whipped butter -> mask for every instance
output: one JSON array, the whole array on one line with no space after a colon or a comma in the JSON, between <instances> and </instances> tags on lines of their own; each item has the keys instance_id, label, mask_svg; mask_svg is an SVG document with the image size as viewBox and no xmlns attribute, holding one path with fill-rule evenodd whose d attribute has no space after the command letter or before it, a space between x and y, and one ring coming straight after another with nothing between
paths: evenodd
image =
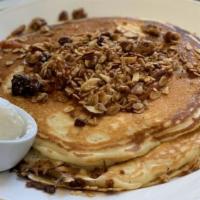
<instances>
[{"instance_id":1,"label":"whipped butter","mask_svg":"<svg viewBox=\"0 0 200 200\"><path fill-rule=\"evenodd\" d=\"M25 128L25 123L21 116L19 115L15 109L10 107L11 106L6 107L0 106L0 140L14 140L19 138L23 136Z\"/></svg>"}]
</instances>

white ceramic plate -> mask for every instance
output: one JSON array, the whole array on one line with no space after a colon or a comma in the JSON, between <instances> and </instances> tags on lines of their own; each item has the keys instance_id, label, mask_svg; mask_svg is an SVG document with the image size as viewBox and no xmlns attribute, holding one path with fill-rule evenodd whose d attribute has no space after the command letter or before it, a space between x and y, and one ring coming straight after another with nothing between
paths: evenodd
<instances>
[{"instance_id":1,"label":"white ceramic plate","mask_svg":"<svg viewBox=\"0 0 200 200\"><path fill-rule=\"evenodd\" d=\"M187 29L200 35L200 27L199 23L200 15L200 3L189 0L56 0L47 0L39 1L39 0L34 3L19 7L12 8L0 13L0 39L4 38L14 28L23 23L28 23L33 17L40 16L46 18L51 23L56 22L57 16L60 11L64 9L70 11L76 8L83 7L87 10L89 16L128 16L149 19L172 23ZM174 180L169 183L147 188L134 191L124 192L119 194L107 195L97 195L91 199L97 200L101 199L112 200L118 199L129 200L129 199L136 200L200 200L200 170L187 176ZM0 176L0 200L68 200L66 199L75 200L89 199L87 196L75 196L66 191L59 191L53 195L49 195L34 189L25 188L25 181L17 178L14 174L6 173L2 173Z\"/></svg>"}]
</instances>

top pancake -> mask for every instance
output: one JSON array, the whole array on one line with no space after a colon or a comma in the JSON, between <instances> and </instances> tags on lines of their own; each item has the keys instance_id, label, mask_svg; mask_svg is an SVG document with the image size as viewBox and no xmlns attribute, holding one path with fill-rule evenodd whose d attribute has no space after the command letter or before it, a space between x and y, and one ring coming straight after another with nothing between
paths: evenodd
<instances>
[{"instance_id":1,"label":"top pancake","mask_svg":"<svg viewBox=\"0 0 200 200\"><path fill-rule=\"evenodd\" d=\"M45 155L51 158L65 161L72 164L80 166L92 167L102 165L109 165L143 155L156 146L157 146L164 140L172 139L182 134L190 132L198 127L199 123L199 108L200 100L199 89L200 79L196 77L194 78L183 77L179 74L175 74L168 84L170 89L169 94L149 103L148 110L140 114L126 113L119 113L113 116L105 116L101 118L96 126L87 126L80 128L74 126L74 119L68 114L63 112L66 107L71 103L67 101L63 102L57 101L61 93L55 92L50 95L48 100L45 104L37 103L32 103L29 99L20 97L12 97L10 88L12 76L16 73L24 70L23 60L17 59L17 56L11 52L1 52L0 69L0 77L2 80L0 91L0 96L5 98L29 112L37 121L39 128L38 136L34 147ZM49 37L38 32L31 34L25 36L29 39L24 44L32 44L45 41L56 41L62 36L69 35L67 36L83 34L87 32L104 31L111 31L118 28L138 34L143 34L140 27L150 22L132 19L122 18L98 18L96 19L89 19L69 22L59 25L53 26L52 28L54 35ZM165 25L153 22L151 22L161 27L163 32L172 31L177 31L182 37L181 43L178 44L179 51L183 53L188 61L199 64L199 60L195 58L195 50L188 51L185 47L188 43L195 48L200 48L199 41L188 33L180 29L170 25ZM6 68L6 61L14 61L13 65Z\"/></svg>"}]
</instances>

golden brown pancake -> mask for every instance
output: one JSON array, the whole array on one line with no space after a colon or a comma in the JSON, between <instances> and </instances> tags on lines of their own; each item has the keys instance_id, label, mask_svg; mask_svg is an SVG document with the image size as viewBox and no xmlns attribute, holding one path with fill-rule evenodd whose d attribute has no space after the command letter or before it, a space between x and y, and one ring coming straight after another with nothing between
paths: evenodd
<instances>
[{"instance_id":1,"label":"golden brown pancake","mask_svg":"<svg viewBox=\"0 0 200 200\"><path fill-rule=\"evenodd\" d=\"M0 61L1 70L0 77L2 81L0 92L0 96L5 98L29 112L37 121L39 128L38 136L36 141L34 147L44 155L52 159L61 160L74 165L88 167L108 166L118 162L129 160L145 154L160 144L164 141L176 138L178 136L191 132L199 127L199 106L200 102L199 87L200 80L197 76L193 78L186 76L181 77L181 72L175 73L168 83L170 90L169 95L163 95L158 99L149 103L148 109L144 112L140 114L121 112L113 116L104 116L99 119L99 123L95 126L75 127L73 118L67 113L63 112L66 107L71 103L67 99L63 102L58 101L58 97L63 98L58 91L49 95L48 101L43 104L30 102L30 99L22 97L15 97L11 95L11 80L14 74L24 71L24 59L18 59L17 54L5 50L1 52L2 59ZM99 31L112 31L117 29L134 34L144 35L141 29L144 24L152 23L160 27L163 33L170 31L177 31L181 36L181 42L177 44L179 53L180 51L188 62L195 63L199 62L195 56L196 51L199 47L198 40L193 38L190 34L176 27L153 22L124 18L98 18L76 21L71 21L60 25L52 26L53 36L49 37L39 32L27 34L25 43L20 37L12 38L7 42L1 42L2 48L7 45L7 49L16 48L14 43L20 40L23 47L26 48L26 45L47 41L57 41L61 36L66 35L70 36ZM6 66L9 60L14 62L10 67ZM189 51L186 47L188 44L193 47Z\"/></svg>"},{"instance_id":2,"label":"golden brown pancake","mask_svg":"<svg viewBox=\"0 0 200 200\"><path fill-rule=\"evenodd\" d=\"M92 171L88 171L84 169L74 168L66 165L65 163L53 160L42 156L40 153L32 151L25 159L24 163L21 164L19 168L19 173L23 176L28 177L29 179L45 185L52 185L56 187L61 187L75 189L80 189L102 191L118 191L135 189L169 181L172 178L179 176L185 175L199 168L200 142L200 135L198 131L191 134L184 136L173 141L167 142L162 144L143 157L138 158L104 169L96 169Z\"/></svg>"}]
</instances>

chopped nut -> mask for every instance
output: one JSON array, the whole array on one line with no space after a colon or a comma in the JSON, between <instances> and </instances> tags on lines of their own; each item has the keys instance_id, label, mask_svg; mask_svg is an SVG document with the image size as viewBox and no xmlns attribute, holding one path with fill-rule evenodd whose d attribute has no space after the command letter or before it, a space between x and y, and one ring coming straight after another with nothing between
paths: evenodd
<instances>
[{"instance_id":1,"label":"chopped nut","mask_svg":"<svg viewBox=\"0 0 200 200\"><path fill-rule=\"evenodd\" d=\"M67 37L61 37L58 41L58 43L62 46L67 43L72 43L73 42L71 38Z\"/></svg>"},{"instance_id":2,"label":"chopped nut","mask_svg":"<svg viewBox=\"0 0 200 200\"><path fill-rule=\"evenodd\" d=\"M122 86L119 86L118 90L121 92L126 93L128 93L130 90L129 86L125 85L120 85Z\"/></svg>"},{"instance_id":3,"label":"chopped nut","mask_svg":"<svg viewBox=\"0 0 200 200\"><path fill-rule=\"evenodd\" d=\"M171 31L167 32L164 36L164 40L166 43L170 43L174 44L175 43L176 44L180 39L180 35L176 32L169 32Z\"/></svg>"},{"instance_id":4,"label":"chopped nut","mask_svg":"<svg viewBox=\"0 0 200 200\"><path fill-rule=\"evenodd\" d=\"M63 10L59 15L58 17L58 21L64 21L68 20L69 16L68 18L68 15L67 11Z\"/></svg>"},{"instance_id":5,"label":"chopped nut","mask_svg":"<svg viewBox=\"0 0 200 200\"><path fill-rule=\"evenodd\" d=\"M84 10L83 8L79 8L81 9L74 10L72 13L72 18L76 20L76 19L80 19L88 17L87 16L87 15Z\"/></svg>"},{"instance_id":6,"label":"chopped nut","mask_svg":"<svg viewBox=\"0 0 200 200\"><path fill-rule=\"evenodd\" d=\"M87 52L89 53L85 53L82 57L82 59L87 60L93 60L95 55L94 52Z\"/></svg>"},{"instance_id":7,"label":"chopped nut","mask_svg":"<svg viewBox=\"0 0 200 200\"><path fill-rule=\"evenodd\" d=\"M160 35L161 31L159 27L155 25L151 24L146 24L148 25L144 25L142 28L143 32L155 37L161 36Z\"/></svg>"},{"instance_id":8,"label":"chopped nut","mask_svg":"<svg viewBox=\"0 0 200 200\"><path fill-rule=\"evenodd\" d=\"M32 20L29 26L29 29L34 30L32 31L37 31L43 26L47 25L47 23L44 19L40 18L36 18Z\"/></svg>"},{"instance_id":9,"label":"chopped nut","mask_svg":"<svg viewBox=\"0 0 200 200\"><path fill-rule=\"evenodd\" d=\"M124 41L120 42L120 45L122 49L124 52L128 52L132 50L133 48L133 43L128 41Z\"/></svg>"},{"instance_id":10,"label":"chopped nut","mask_svg":"<svg viewBox=\"0 0 200 200\"><path fill-rule=\"evenodd\" d=\"M22 25L20 26L14 30L11 34L11 36L17 36L22 34L25 30L26 26L24 25Z\"/></svg>"},{"instance_id":11,"label":"chopped nut","mask_svg":"<svg viewBox=\"0 0 200 200\"><path fill-rule=\"evenodd\" d=\"M140 53L145 56L149 56L153 54L155 50L155 45L152 41L146 40L141 40L140 42L139 40L137 47L136 46L136 51Z\"/></svg>"}]
</instances>

